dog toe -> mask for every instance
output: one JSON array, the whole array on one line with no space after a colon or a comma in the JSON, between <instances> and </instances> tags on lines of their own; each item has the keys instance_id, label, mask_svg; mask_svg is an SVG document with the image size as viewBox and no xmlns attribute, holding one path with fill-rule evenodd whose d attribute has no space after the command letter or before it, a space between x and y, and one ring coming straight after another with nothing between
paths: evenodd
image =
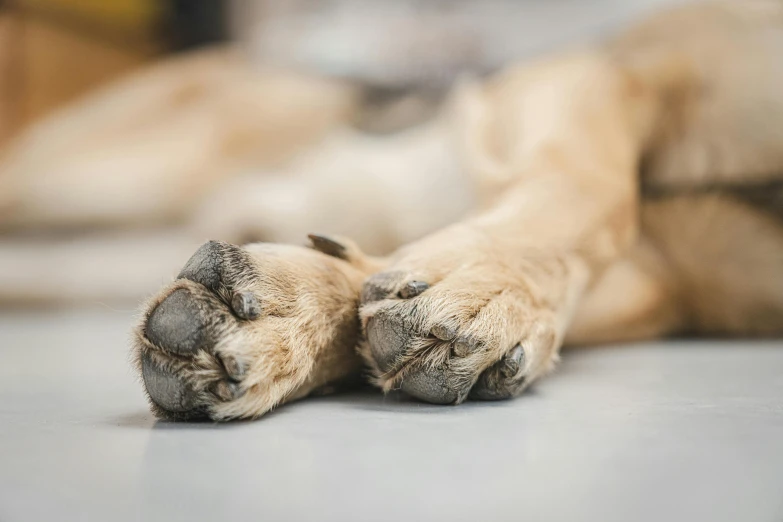
<instances>
[{"instance_id":1,"label":"dog toe","mask_svg":"<svg viewBox=\"0 0 783 522\"><path fill-rule=\"evenodd\" d=\"M145 387L150 398L155 405L168 414L183 418L183 417L194 418L201 416L199 408L198 395L195 389L186 381L174 373L170 372L156 363L150 355L145 353L141 359L141 372Z\"/></svg>"},{"instance_id":2,"label":"dog toe","mask_svg":"<svg viewBox=\"0 0 783 522\"><path fill-rule=\"evenodd\" d=\"M380 313L368 321L366 332L373 358L381 371L387 372L393 369L398 359L405 351L413 335L411 331L406 328L399 319L388 314Z\"/></svg>"},{"instance_id":3,"label":"dog toe","mask_svg":"<svg viewBox=\"0 0 783 522\"><path fill-rule=\"evenodd\" d=\"M518 345L497 362L482 372L470 393L470 398L481 400L501 400L513 397L525 384L525 378L523 374L525 352L522 346Z\"/></svg>"},{"instance_id":4,"label":"dog toe","mask_svg":"<svg viewBox=\"0 0 783 522\"><path fill-rule=\"evenodd\" d=\"M449 384L447 371L441 367L436 367L432 368L419 368L409 372L405 375L400 384L401 389L406 393L421 400L435 404L453 404L460 402L461 390L455 389Z\"/></svg>"},{"instance_id":5,"label":"dog toe","mask_svg":"<svg viewBox=\"0 0 783 522\"><path fill-rule=\"evenodd\" d=\"M231 302L231 306L236 315L242 319L249 320L257 319L261 313L261 306L254 294L250 292L239 292L234 295Z\"/></svg>"},{"instance_id":6,"label":"dog toe","mask_svg":"<svg viewBox=\"0 0 783 522\"><path fill-rule=\"evenodd\" d=\"M189 291L185 289L177 289L156 307L150 315L145 330L146 335L150 342L168 352L180 355L190 355L203 348L206 343L205 323L197 304L193 299Z\"/></svg>"}]
</instances>

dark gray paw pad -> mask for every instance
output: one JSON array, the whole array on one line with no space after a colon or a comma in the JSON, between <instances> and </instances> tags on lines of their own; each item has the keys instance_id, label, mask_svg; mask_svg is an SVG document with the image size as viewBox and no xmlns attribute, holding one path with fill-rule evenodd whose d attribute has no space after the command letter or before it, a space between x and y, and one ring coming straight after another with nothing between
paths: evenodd
<instances>
[{"instance_id":1,"label":"dark gray paw pad","mask_svg":"<svg viewBox=\"0 0 783 522\"><path fill-rule=\"evenodd\" d=\"M253 272L252 265L246 251L234 245L220 241L211 240L201 246L192 256L178 275L178 279L186 279L198 283L215 292L225 288L230 288L233 282Z\"/></svg>"},{"instance_id":2,"label":"dark gray paw pad","mask_svg":"<svg viewBox=\"0 0 783 522\"><path fill-rule=\"evenodd\" d=\"M231 246L229 244L212 240L202 245L191 257L178 275L178 279L186 279L200 284L216 292L221 281L221 269L223 248Z\"/></svg>"},{"instance_id":3,"label":"dark gray paw pad","mask_svg":"<svg viewBox=\"0 0 783 522\"><path fill-rule=\"evenodd\" d=\"M148 354L142 354L142 375L145 387L151 400L166 413L173 414L183 414L193 412L197 417L198 403L197 393L188 383L176 375L158 366Z\"/></svg>"},{"instance_id":4,"label":"dark gray paw pad","mask_svg":"<svg viewBox=\"0 0 783 522\"><path fill-rule=\"evenodd\" d=\"M501 400L510 398L517 394L525 385L525 376L520 374L524 367L524 349L518 345L499 361L487 369L482 373L470 392L470 398L481 400Z\"/></svg>"},{"instance_id":5,"label":"dark gray paw pad","mask_svg":"<svg viewBox=\"0 0 783 522\"><path fill-rule=\"evenodd\" d=\"M368 321L366 329L366 334L373 358L382 372L388 372L393 368L398 357L404 353L412 337L412 333L407 329L401 321L384 313L379 313Z\"/></svg>"},{"instance_id":6,"label":"dark gray paw pad","mask_svg":"<svg viewBox=\"0 0 783 522\"><path fill-rule=\"evenodd\" d=\"M411 371L404 376L400 384L401 389L406 393L414 397L427 402L435 404L455 404L460 402L467 390L459 390L455 389L449 384L446 369L441 367L433 368L418 368Z\"/></svg>"},{"instance_id":7,"label":"dark gray paw pad","mask_svg":"<svg viewBox=\"0 0 783 522\"><path fill-rule=\"evenodd\" d=\"M257 319L261 313L261 306L254 294L251 292L240 292L235 294L232 299L231 306L236 315L242 319L249 320Z\"/></svg>"},{"instance_id":8,"label":"dark gray paw pad","mask_svg":"<svg viewBox=\"0 0 783 522\"><path fill-rule=\"evenodd\" d=\"M184 289L178 289L171 294L152 311L145 327L145 334L148 340L165 351L180 355L190 355L204 347L206 341L205 336L205 326L199 308L189 292Z\"/></svg>"}]
</instances>

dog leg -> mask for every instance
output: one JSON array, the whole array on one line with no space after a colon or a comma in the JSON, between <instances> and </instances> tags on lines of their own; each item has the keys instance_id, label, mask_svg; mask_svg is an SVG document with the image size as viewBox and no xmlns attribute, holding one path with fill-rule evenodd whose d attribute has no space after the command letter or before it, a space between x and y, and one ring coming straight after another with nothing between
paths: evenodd
<instances>
[{"instance_id":1,"label":"dog leg","mask_svg":"<svg viewBox=\"0 0 783 522\"><path fill-rule=\"evenodd\" d=\"M668 196L646 201L642 209L642 227L644 238L623 258L614 263L585 295L566 337L566 344L587 344L647 339L675 333L690 333L714 335L779 336L783 330L783 225L775 215L764 213L730 193L707 193Z\"/></svg>"},{"instance_id":2,"label":"dog leg","mask_svg":"<svg viewBox=\"0 0 783 522\"><path fill-rule=\"evenodd\" d=\"M358 90L339 81L288 72L253 68L240 57L224 49L201 51L162 61L115 83L31 126L5 148L0 158L0 230L30 227L65 228L116 225L147 225L180 220L221 181L249 168L268 169L280 165L353 116L358 102Z\"/></svg>"},{"instance_id":3,"label":"dog leg","mask_svg":"<svg viewBox=\"0 0 783 522\"><path fill-rule=\"evenodd\" d=\"M688 324L687 309L681 297L678 276L668 260L649 241L642 241L632 248L628 255L612 264L585 294L569 327L565 339L565 345L583 345L603 343L624 342L656 338L679 331Z\"/></svg>"},{"instance_id":4,"label":"dog leg","mask_svg":"<svg viewBox=\"0 0 783 522\"><path fill-rule=\"evenodd\" d=\"M584 55L508 72L478 90L488 108L484 126L475 133L491 160L475 163L496 165L494 179L506 177L506 187L480 214L398 250L387 270L371 277L363 288L361 318L369 344L362 352L382 389L399 388L414 396L433 403L458 403L470 396L484 400L512 397L553 367L566 332L585 291L637 238L636 164L654 107L643 89L598 55Z\"/></svg>"}]
</instances>

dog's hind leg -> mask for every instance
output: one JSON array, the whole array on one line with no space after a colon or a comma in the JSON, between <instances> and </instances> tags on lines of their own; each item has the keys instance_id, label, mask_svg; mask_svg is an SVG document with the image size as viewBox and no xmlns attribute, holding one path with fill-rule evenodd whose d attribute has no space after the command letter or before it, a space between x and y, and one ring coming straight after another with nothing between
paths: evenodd
<instances>
[{"instance_id":1,"label":"dog's hind leg","mask_svg":"<svg viewBox=\"0 0 783 522\"><path fill-rule=\"evenodd\" d=\"M0 230L34 227L52 229L81 227L150 225L182 220L220 182L250 168L274 168L322 138L328 131L352 118L358 101L358 90L348 83L284 71L257 69L227 50L207 50L166 60L128 76L68 106L22 132L0 155Z\"/></svg>"},{"instance_id":2,"label":"dog's hind leg","mask_svg":"<svg viewBox=\"0 0 783 522\"><path fill-rule=\"evenodd\" d=\"M569 327L565 339L565 345L583 345L632 341L657 338L673 333L683 328L687 322L686 309L680 297L677 277L670 263L649 240L643 240L630 250L628 255L612 264L585 294Z\"/></svg>"},{"instance_id":3,"label":"dog's hind leg","mask_svg":"<svg viewBox=\"0 0 783 522\"><path fill-rule=\"evenodd\" d=\"M765 212L728 192L710 192L662 197L645 202L642 207L643 238L625 257L612 264L584 297L566 336L567 344L585 344L639 340L679 333L717 335L772 336L783 334L783 223L777 215Z\"/></svg>"}]
</instances>

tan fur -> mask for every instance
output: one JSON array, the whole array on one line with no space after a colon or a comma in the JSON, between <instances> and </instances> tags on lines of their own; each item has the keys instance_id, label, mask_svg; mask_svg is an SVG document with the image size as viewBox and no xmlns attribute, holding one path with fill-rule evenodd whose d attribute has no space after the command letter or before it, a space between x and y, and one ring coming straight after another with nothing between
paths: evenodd
<instances>
[{"instance_id":1,"label":"tan fur","mask_svg":"<svg viewBox=\"0 0 783 522\"><path fill-rule=\"evenodd\" d=\"M254 264L252 268L262 274L274 274L274 277L244 278L231 291L247 291L262 295L263 318L258 321L236 321L224 303L231 300L230 295L214 295L199 284L180 279L169 285L145 306L140 325L134 332L135 359L139 368L142 353L149 353L157 363L192 383L202 397L211 397L211 387L220 380L222 373L219 358L228 356L245 361L248 366L248 378L242 382L242 397L230 402L209 400L211 417L225 419L258 416L282 402L299 398L327 384L358 373L360 365L354 349L358 335L357 298L364 274L346 262L326 256L313 250L283 245L252 244L244 247ZM223 315L224 319L217 324L215 334L220 340L213 354L202 352L190 362L168 356L165 351L148 340L145 330L147 320L156 307L174 292L181 289L188 291L205 316Z\"/></svg>"},{"instance_id":2,"label":"tan fur","mask_svg":"<svg viewBox=\"0 0 783 522\"><path fill-rule=\"evenodd\" d=\"M465 159L486 196L478 214L396 251L383 273L393 274L392 293L408 280L425 280L431 287L412 301L387 298L365 304L360 311L364 330L374 317L398 318L415 337L397 358L393 373L383 373L366 341L359 349L382 389L396 388L413 368L448 367L452 386L470 385L518 342L525 348L525 386L552 369L564 338L575 344L640 339L681 331L779 334L783 328L783 262L783 229L779 223L741 204L717 196L666 198L639 205L639 169L644 167L647 183L696 184L717 180L740 184L780 174L783 160L777 134L783 102L776 71L762 68L779 50L765 47L751 32L783 29L774 1L687 8L649 23L604 50L588 51L505 71L481 85L462 90L467 148L472 156ZM461 357L453 355L453 346L429 334L437 327L449 327L481 342L482 349ZM755 113L746 111L749 101L767 125L753 126Z\"/></svg>"},{"instance_id":3,"label":"tan fur","mask_svg":"<svg viewBox=\"0 0 783 522\"><path fill-rule=\"evenodd\" d=\"M249 167L274 168L322 136L336 124L352 118L357 99L357 89L342 82L275 70L250 68L230 49L211 49L161 63L123 80L121 88L110 86L62 110L19 137L0 158L0 224L1 228L60 227L161 223L180 220L220 182Z\"/></svg>"},{"instance_id":4,"label":"tan fur","mask_svg":"<svg viewBox=\"0 0 783 522\"><path fill-rule=\"evenodd\" d=\"M192 387L212 419L254 417L287 400L302 397L322 385L359 372L355 346L372 373L372 381L385 390L409 385L422 375L435 375L449 402L459 403L480 383L499 384L498 367L521 347L525 355L508 380L515 395L554 367L561 345L636 340L684 332L779 336L783 331L783 231L781 221L732 195L732 189L781 180L783 112L783 8L777 0L714 3L677 10L653 18L606 45L506 69L485 81L461 84L435 120L408 133L378 139L381 147L341 125L356 108L351 88L318 88L304 98L319 100L323 91L334 109L319 113L318 129L290 141L290 150L309 150L281 167L305 182L275 193L302 195L311 180L329 180L315 196L334 205L314 219L317 226L331 214L343 218L339 233L378 234L373 253L398 249L385 258L369 258L347 239L316 240L314 246L329 255L300 247L250 244L240 257L222 256L215 266L244 275L213 290L186 278L175 281L147 305L134 341L135 352ZM186 291L199 317L218 340L209 348L183 358L149 341L149 317L177 290ZM20 175L7 175L9 207L29 209L25 223L42 223L55 218L44 206L46 191L19 190ZM354 161L371 173L356 184L375 179L360 191L323 165L346 165ZM159 220L198 205L188 190L182 198L162 199L153 206ZM231 300L247 291L263 302L261 317L239 320ZM307 213L268 212L272 204L259 206L259 230L280 218L295 220ZM480 199L471 215L440 229L469 206L462 188L470 184ZM241 380L233 379L220 359L239 358L251 369ZM443 173L451 189L423 188L428 170ZM10 174L34 152L20 147L5 165ZM222 215L206 206L198 230L205 230ZM176 169L166 177L174 188L187 182L186 170ZM226 236L248 228L230 219L221 229ZM399 348L383 362L381 348L401 339ZM220 175L203 183L192 190L209 191ZM259 193L273 187L268 178L259 178ZM406 288L416 282L426 284L408 296ZM222 149L243 150L232 138ZM229 384L239 386L242 396L227 393ZM317 135L324 136L319 145L304 148ZM359 212L341 208L354 199Z\"/></svg>"}]
</instances>

